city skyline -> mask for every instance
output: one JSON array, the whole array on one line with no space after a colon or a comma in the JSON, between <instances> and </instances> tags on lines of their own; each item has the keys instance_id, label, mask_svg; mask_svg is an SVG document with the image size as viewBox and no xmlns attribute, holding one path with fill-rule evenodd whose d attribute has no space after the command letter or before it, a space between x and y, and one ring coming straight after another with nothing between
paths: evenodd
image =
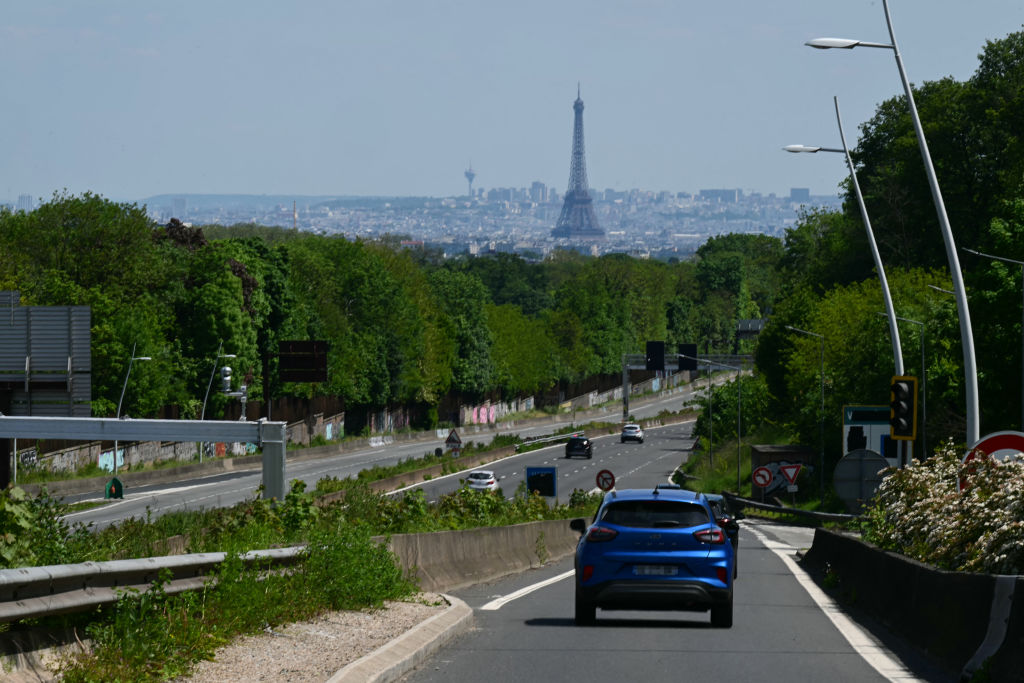
<instances>
[{"instance_id":1,"label":"city skyline","mask_svg":"<svg viewBox=\"0 0 1024 683\"><path fill-rule=\"evenodd\" d=\"M667 1L543 3L527 0L514 11L461 1L310 2L299 6L229 2L207 5L190 0L159 7L109 0L85 6L51 0L8 5L0 32L0 62L6 66L0 133L0 202L16 204L21 194L45 200L56 191L93 192L117 201L134 201L160 194L272 194L355 196L457 196L465 193L471 167L474 187L522 187L536 180L565 193L572 124L565 113L580 88L587 105L587 163L591 187L696 193L703 188L732 188L782 196L799 186L816 195L834 195L847 172L843 164L781 152L786 144L834 145L838 139L830 99L838 94L851 129L870 119L881 102L902 92L890 50L815 51L802 44L813 37L840 36L887 42L882 5L875 0L857 0L835 6L804 0L768 5L751 0L689 7ZM948 76L964 81L972 75L985 43L1021 29L1024 0L995 0L967 8L951 1L893 0L891 12L909 77L916 85Z\"/></svg>"}]
</instances>

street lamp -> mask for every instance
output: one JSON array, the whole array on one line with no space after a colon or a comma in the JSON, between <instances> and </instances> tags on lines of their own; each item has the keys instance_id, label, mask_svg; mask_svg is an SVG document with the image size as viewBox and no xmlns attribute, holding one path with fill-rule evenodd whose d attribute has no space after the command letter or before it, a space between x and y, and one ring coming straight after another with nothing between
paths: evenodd
<instances>
[{"instance_id":1,"label":"street lamp","mask_svg":"<svg viewBox=\"0 0 1024 683\"><path fill-rule=\"evenodd\" d=\"M824 502L824 495L825 491L824 482L824 421L825 417L824 398L824 367L823 363L824 351L824 336L816 333L800 329L789 325L785 325L786 329L802 334L818 338L820 345L820 374L821 396L820 421L820 477L821 499L822 505Z\"/></svg>"},{"instance_id":2,"label":"street lamp","mask_svg":"<svg viewBox=\"0 0 1024 683\"><path fill-rule=\"evenodd\" d=\"M153 359L145 356L139 357L135 356L136 344L133 343L133 349L118 405L116 414L116 418L120 419L122 405L133 362L137 360L140 361L148 361ZM117 463L118 441L116 438L114 442L113 461L113 473L117 474Z\"/></svg>"},{"instance_id":3,"label":"street lamp","mask_svg":"<svg viewBox=\"0 0 1024 683\"><path fill-rule=\"evenodd\" d=\"M200 420L203 420L205 416L205 410L212 383L218 367L220 358L236 358L236 354L221 354L223 343L221 340L218 348L210 378L202 406ZM203 449L201 445L199 448L199 461L203 462Z\"/></svg>"},{"instance_id":4,"label":"street lamp","mask_svg":"<svg viewBox=\"0 0 1024 683\"><path fill-rule=\"evenodd\" d=\"M742 368L731 366L682 354L678 354L683 358L686 358L697 362L720 367L736 371L738 409L737 410L737 484L736 493L740 496L741 476L740 472L741 450L741 417L742 405L740 375ZM709 423L711 420L711 415L709 410ZM709 454L711 450L711 445L709 441ZM709 378L711 374L709 369Z\"/></svg>"},{"instance_id":5,"label":"street lamp","mask_svg":"<svg viewBox=\"0 0 1024 683\"><path fill-rule=\"evenodd\" d=\"M901 377L904 373L904 369L901 345L897 323L889 287L858 180L845 138L837 97L834 97L835 110L842 144L842 148L810 147L802 145L790 145L784 148L785 151L796 153L816 153L820 151L841 153L845 156L858 203L866 230L871 251L880 282L886 311L888 317L891 342L894 361L894 374Z\"/></svg>"},{"instance_id":6,"label":"street lamp","mask_svg":"<svg viewBox=\"0 0 1024 683\"><path fill-rule=\"evenodd\" d=\"M952 232L920 119L895 37L888 6L888 0L882 0L891 43L885 44L838 38L820 38L809 41L805 45L820 49L851 49L858 46L889 49L893 51L917 138L944 242L949 267L954 287L958 310L964 361L966 404L967 446L971 447L980 440L979 405L977 382L977 371L971 322L966 292Z\"/></svg>"},{"instance_id":7,"label":"street lamp","mask_svg":"<svg viewBox=\"0 0 1024 683\"><path fill-rule=\"evenodd\" d=\"M1022 297L1024 297L1024 261L983 253L969 248L963 248L963 250L976 255L1008 263L1016 264L1021 266L1022 278ZM1024 304L1022 304L1022 374L1021 389L1022 393L1021 404L1021 428L1024 432Z\"/></svg>"}]
</instances>

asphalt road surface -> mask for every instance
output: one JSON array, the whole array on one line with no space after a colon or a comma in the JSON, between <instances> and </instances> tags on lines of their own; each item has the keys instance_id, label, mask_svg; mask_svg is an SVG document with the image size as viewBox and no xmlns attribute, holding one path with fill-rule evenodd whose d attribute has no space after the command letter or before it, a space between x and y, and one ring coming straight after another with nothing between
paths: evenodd
<instances>
[{"instance_id":1,"label":"asphalt road surface","mask_svg":"<svg viewBox=\"0 0 1024 683\"><path fill-rule=\"evenodd\" d=\"M479 584L453 593L474 608L474 627L428 659L404 679L407 683L467 683L486 680L490 683L533 681L577 681L619 683L624 681L795 682L956 681L956 676L937 667L896 637L868 620L858 621L829 600L794 561L796 550L810 546L813 530L745 520L741 523L740 574L735 583L734 624L730 629L711 628L708 613L670 612L597 611L596 627L576 627L573 617L574 583L572 557L492 583ZM646 476L628 477L625 486L653 484Z\"/></svg>"}]
</instances>

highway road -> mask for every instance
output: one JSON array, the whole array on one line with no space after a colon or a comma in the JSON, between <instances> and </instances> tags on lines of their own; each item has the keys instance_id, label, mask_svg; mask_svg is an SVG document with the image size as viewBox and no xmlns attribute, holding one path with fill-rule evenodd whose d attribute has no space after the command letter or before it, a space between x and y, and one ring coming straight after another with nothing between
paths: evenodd
<instances>
[{"instance_id":1,"label":"highway road","mask_svg":"<svg viewBox=\"0 0 1024 683\"><path fill-rule=\"evenodd\" d=\"M797 549L810 546L812 530L743 520L740 534L741 572L735 584L734 625L729 629L712 628L707 613L667 612L598 611L596 627L576 627L573 617L572 557L489 584L480 584L453 592L474 609L474 627L428 659L404 679L407 683L468 683L486 679L490 683L530 681L586 681L590 683L633 681L782 682L805 681L865 682L886 681L956 681L955 675L945 672L875 624L857 621L828 599L793 560Z\"/></svg>"},{"instance_id":2,"label":"highway road","mask_svg":"<svg viewBox=\"0 0 1024 683\"><path fill-rule=\"evenodd\" d=\"M105 502L101 491L63 496L66 503L93 501L104 503L98 507L70 514L65 518L70 522L90 523L98 529L128 518L156 517L174 511L214 507L227 507L254 497L261 482L260 471L222 473L162 484L125 488L123 499ZM322 477L346 478L375 465L390 465L406 459L420 457L444 445L444 439L430 435L421 440L343 452L317 460L286 462L286 480L303 479L311 489ZM526 439L549 435L564 427L581 425L592 420L615 422L621 421L621 403L575 415L568 414L561 420L544 424L499 425L497 429L472 426L458 430L464 442L472 441L488 443L499 433L515 433ZM632 399L630 414L638 419L656 416L664 410L677 411L704 391L706 384L703 380L652 396ZM516 482L524 473L520 466L519 475L515 474L517 466L533 465L560 455L557 446L525 456L517 456L507 464L513 467L506 472L506 465L501 465L503 476L510 477L501 483L506 495L514 495ZM565 500L574 487L592 489L594 478L589 472L587 461L566 462L565 482L560 478L560 500ZM594 463L608 455L604 450L607 439L601 438L595 452ZM458 478L448 478L443 485L452 490L458 487ZM444 492L434 483L427 492L434 498ZM731 380L730 374L716 375L716 382ZM567 471L571 463L578 472L573 475ZM635 444L625 444L624 451Z\"/></svg>"}]
</instances>

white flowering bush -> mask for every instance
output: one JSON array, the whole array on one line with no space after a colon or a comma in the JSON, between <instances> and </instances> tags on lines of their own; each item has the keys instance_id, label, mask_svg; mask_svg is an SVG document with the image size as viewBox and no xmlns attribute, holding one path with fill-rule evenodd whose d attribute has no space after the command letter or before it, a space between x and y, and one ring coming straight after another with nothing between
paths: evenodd
<instances>
[{"instance_id":1,"label":"white flowering bush","mask_svg":"<svg viewBox=\"0 0 1024 683\"><path fill-rule=\"evenodd\" d=\"M942 569L999 574L1024 574L1024 455L1017 455L1005 460L976 457L963 466L960 453L950 441L935 455L920 465L892 472L885 477L865 516L863 531L865 539L884 549L900 553Z\"/></svg>"}]
</instances>

